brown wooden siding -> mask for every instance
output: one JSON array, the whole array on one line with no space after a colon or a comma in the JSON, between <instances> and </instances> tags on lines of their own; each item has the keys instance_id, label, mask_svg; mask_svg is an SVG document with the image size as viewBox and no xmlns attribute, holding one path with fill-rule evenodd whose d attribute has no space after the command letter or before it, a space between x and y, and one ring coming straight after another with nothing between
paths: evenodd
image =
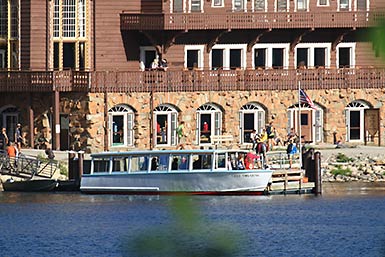
<instances>
[{"instance_id":1,"label":"brown wooden siding","mask_svg":"<svg viewBox=\"0 0 385 257\"><path fill-rule=\"evenodd\" d=\"M30 44L30 61L32 70L36 70L47 69L46 63L47 45L47 22L46 1L42 2L42 1L31 1L31 13L39 15L31 15L31 22L30 27L31 25L30 36L31 37Z\"/></svg>"},{"instance_id":2,"label":"brown wooden siding","mask_svg":"<svg viewBox=\"0 0 385 257\"><path fill-rule=\"evenodd\" d=\"M22 0L20 3L20 16L21 20L20 29L20 34L21 50L20 48L21 54L20 52L21 60L21 69L24 70L29 70L31 66L30 62L31 60L30 54L31 48L30 50L31 44L31 9L30 4L31 6L31 1L27 0Z\"/></svg>"},{"instance_id":3,"label":"brown wooden siding","mask_svg":"<svg viewBox=\"0 0 385 257\"><path fill-rule=\"evenodd\" d=\"M95 1L95 18L96 22L95 41L95 50L96 67L93 69L102 70L114 70L118 68L127 70L133 68L127 60L127 54L132 54L129 51L135 51L137 57L131 64L136 66L136 70L138 70L139 51L137 47L131 47L128 45L127 53L126 52L122 38L124 38L120 30L120 26L119 14L123 8L131 6L132 9L139 11L140 7L138 0L133 2L124 0L118 0L114 1ZM133 35L127 35L130 37Z\"/></svg>"}]
</instances>

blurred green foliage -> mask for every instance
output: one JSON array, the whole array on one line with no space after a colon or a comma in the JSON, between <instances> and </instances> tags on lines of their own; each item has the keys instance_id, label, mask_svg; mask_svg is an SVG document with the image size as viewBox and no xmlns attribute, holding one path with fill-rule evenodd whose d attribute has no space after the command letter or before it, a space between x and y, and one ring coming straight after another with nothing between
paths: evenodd
<instances>
[{"instance_id":1,"label":"blurred green foliage","mask_svg":"<svg viewBox=\"0 0 385 257\"><path fill-rule=\"evenodd\" d=\"M125 248L126 256L147 257L218 257L226 257L239 256L237 252L240 241L239 235L236 229L232 226L228 224L214 223L205 222L200 216L198 208L190 197L176 196L172 198L170 209L174 219L170 224L161 225L148 229L141 234L136 236Z\"/></svg>"},{"instance_id":2,"label":"blurred green foliage","mask_svg":"<svg viewBox=\"0 0 385 257\"><path fill-rule=\"evenodd\" d=\"M376 55L382 57L382 58L385 62L385 19L382 19L378 21L377 26L372 29L370 33L370 40L371 40L373 44L374 50L376 53Z\"/></svg>"}]
</instances>

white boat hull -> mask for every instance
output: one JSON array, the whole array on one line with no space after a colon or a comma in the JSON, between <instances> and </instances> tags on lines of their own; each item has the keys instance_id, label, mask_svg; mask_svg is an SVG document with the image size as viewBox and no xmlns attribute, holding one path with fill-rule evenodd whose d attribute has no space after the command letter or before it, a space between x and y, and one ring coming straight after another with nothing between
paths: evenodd
<instances>
[{"instance_id":1,"label":"white boat hull","mask_svg":"<svg viewBox=\"0 0 385 257\"><path fill-rule=\"evenodd\" d=\"M256 194L264 192L273 172L269 170L235 170L237 171L195 172L187 172L183 173L179 172L173 173L174 172L156 173L146 173L134 174L122 173L83 175L80 188L81 191L87 193L143 193L152 194L175 193L204 194Z\"/></svg>"}]
</instances>

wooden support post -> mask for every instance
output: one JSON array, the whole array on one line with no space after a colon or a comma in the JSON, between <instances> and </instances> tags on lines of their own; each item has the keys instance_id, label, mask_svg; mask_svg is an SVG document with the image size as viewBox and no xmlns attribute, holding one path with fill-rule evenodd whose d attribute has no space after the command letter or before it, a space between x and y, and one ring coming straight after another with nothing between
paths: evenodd
<instances>
[{"instance_id":1,"label":"wooden support post","mask_svg":"<svg viewBox=\"0 0 385 257\"><path fill-rule=\"evenodd\" d=\"M34 131L34 113L32 105L32 92L31 94L30 92L28 102L29 100L28 108L29 120L28 118L29 125L28 123L29 129L29 139L30 147L33 148L34 148L34 136L35 138Z\"/></svg>"},{"instance_id":2,"label":"wooden support post","mask_svg":"<svg viewBox=\"0 0 385 257\"><path fill-rule=\"evenodd\" d=\"M315 183L315 188L314 192L316 195L321 194L322 194L322 182L321 165L321 156L320 152L316 152L314 155L314 161Z\"/></svg>"},{"instance_id":3,"label":"wooden support post","mask_svg":"<svg viewBox=\"0 0 385 257\"><path fill-rule=\"evenodd\" d=\"M60 150L60 121L59 106L60 102L59 95L59 91L55 90L54 95L54 136L55 141L53 142L55 143L53 147L51 148L58 150Z\"/></svg>"}]
</instances>

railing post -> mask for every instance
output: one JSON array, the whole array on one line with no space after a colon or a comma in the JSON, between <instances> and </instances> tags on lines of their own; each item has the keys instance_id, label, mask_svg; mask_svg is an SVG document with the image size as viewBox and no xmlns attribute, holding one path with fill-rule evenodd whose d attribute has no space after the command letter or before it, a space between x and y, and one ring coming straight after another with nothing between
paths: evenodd
<instances>
[{"instance_id":1,"label":"railing post","mask_svg":"<svg viewBox=\"0 0 385 257\"><path fill-rule=\"evenodd\" d=\"M314 155L314 164L315 180L315 188L314 193L317 195L322 194L322 182L321 165L321 156L320 152L316 152Z\"/></svg>"}]
</instances>

